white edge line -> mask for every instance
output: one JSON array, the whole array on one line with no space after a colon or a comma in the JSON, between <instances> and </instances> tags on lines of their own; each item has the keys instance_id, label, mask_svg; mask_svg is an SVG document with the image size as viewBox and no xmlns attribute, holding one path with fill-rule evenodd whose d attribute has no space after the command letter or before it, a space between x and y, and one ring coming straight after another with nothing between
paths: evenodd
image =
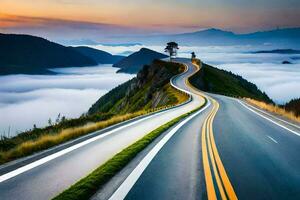
<instances>
[{"instance_id":1,"label":"white edge line","mask_svg":"<svg viewBox=\"0 0 300 200\"><path fill-rule=\"evenodd\" d=\"M300 129L300 126L297 125L282 119L268 113L267 112L257 108L247 103L247 107L248 106L265 114L278 120L290 125L295 127L299 129Z\"/></svg>"},{"instance_id":2,"label":"white edge line","mask_svg":"<svg viewBox=\"0 0 300 200\"><path fill-rule=\"evenodd\" d=\"M266 136L275 143L278 144L278 143L275 139L268 135Z\"/></svg>"},{"instance_id":3,"label":"white edge line","mask_svg":"<svg viewBox=\"0 0 300 200\"><path fill-rule=\"evenodd\" d=\"M142 174L144 170L145 170L152 160L160 150L168 141L178 130L180 128L186 123L194 117L206 109L210 105L210 101L209 100L205 107L193 114L177 125L166 135L160 140L142 160L129 175L113 194L109 199L110 200L120 200L125 198L128 193Z\"/></svg>"},{"instance_id":4,"label":"white edge line","mask_svg":"<svg viewBox=\"0 0 300 200\"><path fill-rule=\"evenodd\" d=\"M239 100L237 100L240 104L252 112L271 122L279 126L284 129L289 131L294 134L298 136L300 136L300 133L299 133L284 126L280 124L265 116L250 108L243 103Z\"/></svg>"},{"instance_id":5,"label":"white edge line","mask_svg":"<svg viewBox=\"0 0 300 200\"><path fill-rule=\"evenodd\" d=\"M50 155L28 164L17 169L7 173L0 176L0 183L4 181L14 177L20 174L36 167L50 161L54 159L70 152L88 144L95 141L99 139L107 136L113 133L130 126L161 114L165 112L160 112L138 120L133 122L117 128L102 134L89 139L74 145L70 147Z\"/></svg>"},{"instance_id":6,"label":"white edge line","mask_svg":"<svg viewBox=\"0 0 300 200\"><path fill-rule=\"evenodd\" d=\"M36 167L46 163L52 160L70 152L88 144L97 140L120 130L127 127L131 126L135 124L151 118L164 113L170 110L167 110L154 114L146 117L133 122L117 128L102 134L89 139L74 145L68 148L62 150L50 155L33 162L21 167L7 173L0 176L0 183L1 183L20 174L30 170ZM173 84L173 80L174 78L173 77L170 81L172 86L179 90L188 93L191 97L191 93L188 91L186 91ZM185 71L183 74L186 73Z\"/></svg>"}]
</instances>

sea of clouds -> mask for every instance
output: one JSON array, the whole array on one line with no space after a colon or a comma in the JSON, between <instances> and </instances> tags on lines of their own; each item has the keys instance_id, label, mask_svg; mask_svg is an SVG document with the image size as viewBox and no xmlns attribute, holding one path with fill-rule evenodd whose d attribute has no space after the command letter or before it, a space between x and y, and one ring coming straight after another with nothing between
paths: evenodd
<instances>
[{"instance_id":1,"label":"sea of clouds","mask_svg":"<svg viewBox=\"0 0 300 200\"><path fill-rule=\"evenodd\" d=\"M102 65L94 67L68 68L51 69L59 74L55 75L16 75L0 76L0 135L14 135L19 132L33 128L33 123L40 127L47 125L49 117L54 122L59 113L63 116L70 118L78 117L89 109L90 106L101 96L114 87L134 77L128 74L116 73L117 68L114 68L109 65Z\"/></svg>"},{"instance_id":2,"label":"sea of clouds","mask_svg":"<svg viewBox=\"0 0 300 200\"><path fill-rule=\"evenodd\" d=\"M250 45L242 46L210 46L206 47L188 46L179 46L178 56L185 57L190 57L191 52L195 52L198 58L205 62L221 69L227 70L239 75L256 84L260 89L264 91L277 103L284 103L294 98L300 98L300 55L278 54L265 53L263 54L252 53L261 50L268 50L282 48L269 44L265 44L260 46L254 46ZM131 52L137 51L141 48L144 47L152 49L162 53L164 52L164 46L149 46L135 45L128 47L120 46L114 46L96 45L92 47L107 51L116 54L126 55ZM282 61L289 61L293 64L282 64Z\"/></svg>"},{"instance_id":3,"label":"sea of clouds","mask_svg":"<svg viewBox=\"0 0 300 200\"><path fill-rule=\"evenodd\" d=\"M56 75L16 75L0 76L0 135L7 135L9 129L12 136L18 132L31 129L35 123L38 127L46 126L49 118L54 121L58 114L71 118L77 117L88 110L89 107L101 96L114 87L132 78L133 75L116 73L117 69L107 65L100 65L95 67L67 68L63 68L51 69L59 74ZM278 48L267 45L259 46L230 46L224 47L218 46L204 47L180 46L178 57L190 57L190 52L195 52L198 58L205 62L221 69L224 69L240 75L254 83L262 90L266 92L272 99L278 103L284 103L293 98L300 97L300 55L272 54L254 54L253 51L272 49ZM144 47L163 53L165 46L144 46L140 45L122 46L95 45L91 47L100 49L115 54L124 55L128 55ZM294 64L281 64L286 59Z\"/></svg>"}]
</instances>

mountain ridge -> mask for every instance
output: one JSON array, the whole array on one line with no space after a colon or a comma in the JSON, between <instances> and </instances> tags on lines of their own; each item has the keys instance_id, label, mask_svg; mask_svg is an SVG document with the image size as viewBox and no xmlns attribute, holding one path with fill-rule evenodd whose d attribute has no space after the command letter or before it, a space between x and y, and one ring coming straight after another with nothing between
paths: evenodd
<instances>
[{"instance_id":1,"label":"mountain ridge","mask_svg":"<svg viewBox=\"0 0 300 200\"><path fill-rule=\"evenodd\" d=\"M220 29L214 28L185 33L173 34L162 35L150 36L145 36L141 38L139 42L146 44L158 44L165 43L169 41L174 41L181 44L190 45L202 45L206 46L215 45L223 46L234 45L250 45L248 44L257 45L271 44L275 45L284 46L300 47L300 27L296 27L294 28L287 28L270 30L264 31L260 31L248 33L242 33L240 34L229 31L225 31Z\"/></svg>"},{"instance_id":2,"label":"mountain ridge","mask_svg":"<svg viewBox=\"0 0 300 200\"><path fill-rule=\"evenodd\" d=\"M76 67L95 66L99 64L112 64L123 58L122 56L115 56L103 51L87 47L70 47L64 46L41 37L23 34L4 34L0 33L0 75L17 74L55 74L49 70L49 68L66 67Z\"/></svg>"}]
</instances>

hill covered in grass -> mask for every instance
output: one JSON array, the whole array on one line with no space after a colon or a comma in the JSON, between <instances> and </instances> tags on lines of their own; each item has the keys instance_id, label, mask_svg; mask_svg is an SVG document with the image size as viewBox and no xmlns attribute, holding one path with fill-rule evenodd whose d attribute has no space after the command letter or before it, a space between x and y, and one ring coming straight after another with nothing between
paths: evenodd
<instances>
[{"instance_id":1,"label":"hill covered in grass","mask_svg":"<svg viewBox=\"0 0 300 200\"><path fill-rule=\"evenodd\" d=\"M150 65L145 66L137 75L137 77L117 87L102 97L90 108L89 112L76 119L66 119L64 116L59 118L53 123L49 124L49 127L39 128L35 127L31 130L26 131L18 135L11 138L4 137L0 138L0 164L41 151L79 137L129 119L146 114L150 112L184 102L188 99L187 95L175 89L169 84L170 78L184 70L184 66L180 64L167 62L156 60Z\"/></svg>"},{"instance_id":2,"label":"hill covered in grass","mask_svg":"<svg viewBox=\"0 0 300 200\"><path fill-rule=\"evenodd\" d=\"M119 86L115 88L99 99L89 110L89 114L100 113L117 113L121 114L134 112L140 110L145 110L167 106L174 105L187 99L187 96L181 93L175 89L170 85L170 78L184 70L184 66L180 64L167 62L159 60L154 60L151 65L146 65L142 68L134 79L130 80Z\"/></svg>"},{"instance_id":3,"label":"hill covered in grass","mask_svg":"<svg viewBox=\"0 0 300 200\"><path fill-rule=\"evenodd\" d=\"M267 94L258 89L256 85L246 80L239 76L227 71L219 69L203 63L201 69L189 79L192 85L203 91L235 97L246 97L262 101L269 103L274 103L267 95Z\"/></svg>"},{"instance_id":4,"label":"hill covered in grass","mask_svg":"<svg viewBox=\"0 0 300 200\"><path fill-rule=\"evenodd\" d=\"M142 69L144 65L148 65L152 63L153 60L158 59L162 59L168 57L167 55L145 48L141 48L139 51L134 53L114 64L113 67L116 67L121 69L117 72L121 72L134 74L138 72Z\"/></svg>"}]
</instances>

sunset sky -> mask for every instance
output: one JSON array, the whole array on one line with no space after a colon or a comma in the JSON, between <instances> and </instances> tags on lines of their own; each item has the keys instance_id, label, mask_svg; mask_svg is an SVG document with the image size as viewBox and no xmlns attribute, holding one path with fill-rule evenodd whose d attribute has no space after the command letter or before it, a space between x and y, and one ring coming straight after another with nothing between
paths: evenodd
<instances>
[{"instance_id":1,"label":"sunset sky","mask_svg":"<svg viewBox=\"0 0 300 200\"><path fill-rule=\"evenodd\" d=\"M41 34L45 33L55 35L59 35L59 31L62 27L67 30L81 30L81 34L90 33L96 30L106 30L106 34L118 33L126 34L187 32L212 27L219 28L236 32L241 33L263 30L273 29L277 27L296 27L300 26L300 0L294 0L209 0L0 0L0 32L34 33Z\"/></svg>"}]
</instances>

